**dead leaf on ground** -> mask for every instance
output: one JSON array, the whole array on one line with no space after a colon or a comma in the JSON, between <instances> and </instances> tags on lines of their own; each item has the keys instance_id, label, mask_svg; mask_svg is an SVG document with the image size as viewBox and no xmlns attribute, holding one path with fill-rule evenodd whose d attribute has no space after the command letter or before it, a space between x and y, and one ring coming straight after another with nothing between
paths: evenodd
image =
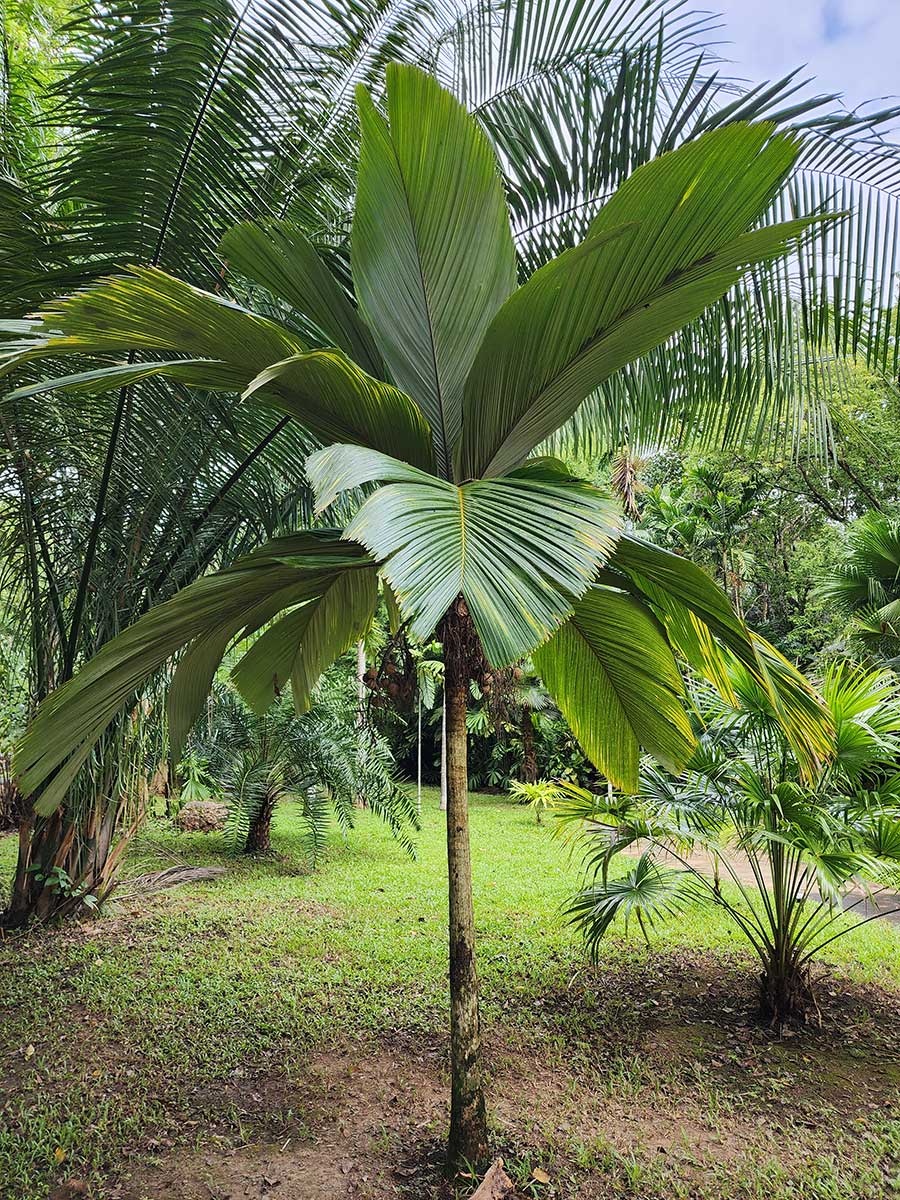
<instances>
[{"instance_id":1,"label":"dead leaf on ground","mask_svg":"<svg viewBox=\"0 0 900 1200\"><path fill-rule=\"evenodd\" d=\"M515 1200L515 1188L512 1181L503 1169L503 1158L497 1158L488 1171L479 1187L470 1200Z\"/></svg>"}]
</instances>

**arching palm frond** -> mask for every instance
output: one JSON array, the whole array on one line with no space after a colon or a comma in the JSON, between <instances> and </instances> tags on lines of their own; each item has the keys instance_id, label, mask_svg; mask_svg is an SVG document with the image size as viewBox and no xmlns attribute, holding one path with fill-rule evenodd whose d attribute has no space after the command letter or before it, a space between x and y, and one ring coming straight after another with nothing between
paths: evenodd
<instances>
[{"instance_id":1,"label":"arching palm frond","mask_svg":"<svg viewBox=\"0 0 900 1200\"><path fill-rule=\"evenodd\" d=\"M848 532L844 558L818 585L819 594L852 618L851 630L863 643L886 656L893 657L900 648L900 521L875 511L860 518Z\"/></svg>"}]
</instances>

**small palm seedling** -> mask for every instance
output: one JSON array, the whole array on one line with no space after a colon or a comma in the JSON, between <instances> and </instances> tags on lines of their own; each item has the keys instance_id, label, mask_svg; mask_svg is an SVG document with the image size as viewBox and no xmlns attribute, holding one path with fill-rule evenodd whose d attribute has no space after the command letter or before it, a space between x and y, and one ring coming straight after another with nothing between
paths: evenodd
<instances>
[{"instance_id":1,"label":"small palm seedling","mask_svg":"<svg viewBox=\"0 0 900 1200\"><path fill-rule=\"evenodd\" d=\"M809 972L814 959L828 945L857 927L850 917L868 904L874 908L865 921L896 911L894 896L879 905L879 894L898 884L900 856L900 688L892 674L832 667L823 683L823 696L835 723L833 757L811 775L800 770L770 703L746 676L736 671L732 704L703 697L707 726L687 771L675 776L646 761L636 793L597 795L570 785L558 816L584 840L590 882L568 905L569 917L583 932L592 955L616 918L636 920L645 936L655 923L682 914L689 905L704 901L720 907L746 939L761 962L760 1007L762 1017L776 1024L806 1019L814 1001ZM624 875L610 873L616 855L643 851Z\"/></svg>"},{"instance_id":2,"label":"small palm seedling","mask_svg":"<svg viewBox=\"0 0 900 1200\"><path fill-rule=\"evenodd\" d=\"M179 796L179 806L189 803L207 801L215 795L217 790L216 783L209 770L209 762L201 755L192 750L185 753L178 765L177 776L180 781Z\"/></svg>"},{"instance_id":3,"label":"small palm seedling","mask_svg":"<svg viewBox=\"0 0 900 1200\"><path fill-rule=\"evenodd\" d=\"M527 805L534 811L537 824L542 824L542 816L545 812L554 810L566 794L561 785L550 780L539 780L534 782L512 781L509 788L510 793L519 804Z\"/></svg>"}]
</instances>

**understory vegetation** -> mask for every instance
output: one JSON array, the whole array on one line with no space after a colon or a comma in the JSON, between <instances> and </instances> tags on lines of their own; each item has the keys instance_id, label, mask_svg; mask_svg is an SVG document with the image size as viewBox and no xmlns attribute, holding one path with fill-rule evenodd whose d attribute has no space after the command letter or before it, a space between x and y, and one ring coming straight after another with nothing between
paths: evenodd
<instances>
[{"instance_id":1,"label":"understory vegetation","mask_svg":"<svg viewBox=\"0 0 900 1200\"><path fill-rule=\"evenodd\" d=\"M209 1197L272 1181L333 1196L350 1184L360 1196L441 1194L440 1142L445 1125L446 865L438 790L427 787L414 865L380 821L363 812L346 843L334 825L317 872L308 871L303 823L293 805L275 810L272 858L231 858L221 835L179 834L161 817L150 822L132 844L119 897L99 921L0 945L4 1105L0 1137L0 1174L9 1197L41 1197L47 1180L83 1179L102 1197ZM612 1198L749 1197L882 1200L900 1182L900 1127L893 1107L900 1076L895 1030L900 1010L900 928L876 922L828 948L817 974L821 1022L798 1038L780 1038L754 1020L757 968L736 931L716 909L704 909L651 935L649 948L636 927L602 944L596 966L588 965L560 909L582 876L577 859L526 809L505 796L472 796L474 883L492 1084L490 1110L495 1141L525 1196ZM228 864L224 878L154 895L129 895L127 880L184 858L195 864ZM13 867L14 844L0 841L5 877ZM461 1178L456 1195L474 1186Z\"/></svg>"}]
</instances>

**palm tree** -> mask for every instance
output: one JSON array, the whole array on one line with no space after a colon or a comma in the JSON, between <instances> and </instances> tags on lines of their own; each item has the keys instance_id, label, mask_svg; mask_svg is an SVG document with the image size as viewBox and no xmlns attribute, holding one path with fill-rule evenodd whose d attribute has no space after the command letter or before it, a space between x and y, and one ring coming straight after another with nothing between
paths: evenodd
<instances>
[{"instance_id":1,"label":"palm tree","mask_svg":"<svg viewBox=\"0 0 900 1200\"><path fill-rule=\"evenodd\" d=\"M873 510L860 518L849 530L844 558L818 586L819 593L852 619L850 629L867 647L883 656L895 659L900 651L900 520Z\"/></svg>"},{"instance_id":2,"label":"palm tree","mask_svg":"<svg viewBox=\"0 0 900 1200\"><path fill-rule=\"evenodd\" d=\"M5 316L18 317L100 273L135 261L161 267L218 293L243 294L236 266L218 251L222 234L244 215L293 220L312 240L343 283L349 278L348 243L358 138L352 88L361 81L382 97L386 62L400 58L432 69L475 113L498 147L523 276L583 239L604 201L637 166L728 122L769 117L803 143L797 169L774 203L779 212L820 207L835 194L860 217L842 230L839 257L827 236L807 242L789 275L800 283L797 302L789 297L781 267L761 266L660 348L608 377L565 436L605 447L685 434L707 443L762 435L790 411L828 433L819 400L832 381L818 366L818 352L863 353L876 370L895 372L899 340L890 294L898 258L896 210L900 157L884 139L894 110L847 114L835 97L811 95L794 75L744 92L735 87L707 47L715 24L668 0L336 0L284 5L277 0L170 0L117 0L98 6L43 5L49 32L34 28L33 5L8 4L0 83L5 138L0 143L0 292ZM62 391L41 404L2 401L0 518L8 576L16 581L35 703L115 634L193 578L303 518L306 495L295 466L310 445L293 422L196 388L190 373L179 381L144 377L136 362L124 362L116 391L99 395L89 371L76 386L95 395L90 407ZM134 733L121 724L108 733L102 760L74 777L66 805L53 819L26 821L10 920L70 911L28 873L32 861L51 859L96 890L114 869L113 840L134 824L130 776L116 766L136 753ZM249 281L244 296L268 315L283 316L280 300ZM148 704L142 740L161 744L154 706ZM311 346L331 340L317 328L302 329ZM29 37L14 37L20 6Z\"/></svg>"},{"instance_id":3,"label":"palm tree","mask_svg":"<svg viewBox=\"0 0 900 1200\"><path fill-rule=\"evenodd\" d=\"M223 793L230 808L224 836L233 850L249 853L267 853L271 847L271 822L277 803L292 800L301 806L307 855L313 866L318 858L332 813L342 831L352 829L357 798L362 795L368 809L383 819L404 847L412 851L409 829L418 827L416 810L405 788L397 780L389 750L371 729L361 726L346 696L337 694L318 695L315 707L299 719L285 698L261 715L253 712L230 685L215 686L214 714L208 729L201 727L191 739Z\"/></svg>"},{"instance_id":4,"label":"palm tree","mask_svg":"<svg viewBox=\"0 0 900 1200\"><path fill-rule=\"evenodd\" d=\"M305 461L320 513L348 492L363 500L348 525L286 535L191 585L126 630L44 702L19 750L17 769L39 812L53 812L115 712L184 647L168 693L169 735L177 749L195 718L230 642L259 633L233 670L234 684L252 707L262 712L289 682L298 711L305 711L320 673L366 632L382 579L412 637L443 644L447 711L451 1038L451 1159L478 1159L486 1145L467 806L466 711L470 680L532 654L537 670L593 762L620 786L636 785L640 745L674 770L686 764L694 745L674 650L721 682L724 651L737 655L780 712L804 762L816 762L826 745L818 701L785 661L747 631L714 583L694 565L622 534L615 504L538 449L603 382L664 341L734 286L753 263L776 263L822 216L758 224L797 160L797 140L766 125L736 123L714 130L635 171L594 218L588 237L516 286L517 260L497 164L487 137L461 104L431 77L413 67L392 65L387 72L387 118L359 89L360 159L352 241L353 294L342 288L294 222L238 225L225 240L228 259L281 303L282 321L256 313L153 268L135 268L53 305L20 338L17 362L89 354L153 354L152 360L95 368L91 382L121 383L139 371L242 392L245 403L288 415L324 444ZM310 348L311 328L332 339L330 349ZM26 387L19 395L72 384L70 379Z\"/></svg>"},{"instance_id":5,"label":"palm tree","mask_svg":"<svg viewBox=\"0 0 900 1200\"><path fill-rule=\"evenodd\" d=\"M762 965L759 994L761 1018L777 1025L805 1019L815 1004L810 977L811 964L823 948L857 927L843 917L869 902L873 909L865 922L898 910L893 892L879 908L877 892L896 887L900 857L900 691L892 674L840 665L830 668L821 689L836 731L832 757L817 772L805 778L786 743L770 704L753 682L737 674L734 701L703 705L708 724L689 770L678 778L647 762L634 795L595 795L567 783L559 786L569 797L558 810L566 825L576 824L586 845L586 865L592 882L567 905L571 920L582 930L592 954L617 918L636 920L645 936L656 921L682 914L690 904L706 902L721 909L747 941ZM624 875L609 872L616 855L647 845ZM690 860L692 850L708 858L707 866ZM723 870L732 892L720 886Z\"/></svg>"}]
</instances>

